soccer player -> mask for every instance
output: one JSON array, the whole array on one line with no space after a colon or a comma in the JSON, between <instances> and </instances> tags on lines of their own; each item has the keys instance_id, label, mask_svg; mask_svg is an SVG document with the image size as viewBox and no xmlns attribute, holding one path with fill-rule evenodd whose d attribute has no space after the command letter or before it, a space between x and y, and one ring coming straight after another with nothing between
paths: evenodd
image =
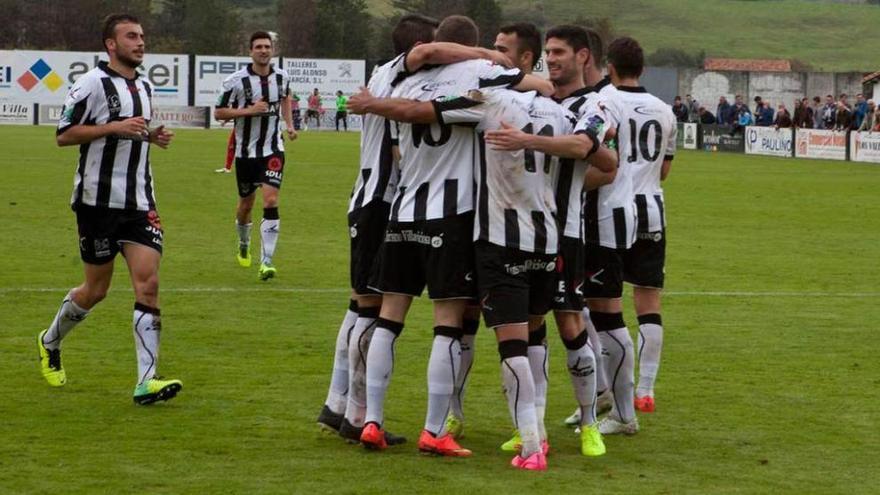
<instances>
[{"instance_id":1,"label":"soccer player","mask_svg":"<svg viewBox=\"0 0 880 495\"><path fill-rule=\"evenodd\" d=\"M336 104L335 126L338 133L339 129L339 124L340 120L342 121L344 126L344 130L347 131L347 98L343 94L341 90L337 91Z\"/></svg>"},{"instance_id":2,"label":"soccer player","mask_svg":"<svg viewBox=\"0 0 880 495\"><path fill-rule=\"evenodd\" d=\"M318 424L327 429L338 431L343 438L355 442L359 441L363 429L366 403L364 377L367 353L382 301L381 294L370 288L368 284L378 250L384 237L391 200L396 190L397 172L394 157L397 153L396 124L380 116L365 114L361 137L360 169L351 197L348 216L351 239L351 259L350 268L352 292L349 309L337 334L333 373L327 398L318 419ZM390 96L393 84L427 64L450 63L479 57L486 58L507 59L488 50L449 43L431 43L438 24L436 20L417 15L406 15L400 19L392 35L394 49L401 54L378 68L370 80L368 88L377 96ZM386 433L385 438L389 445L400 438Z\"/></svg>"},{"instance_id":3,"label":"soccer player","mask_svg":"<svg viewBox=\"0 0 880 495\"><path fill-rule=\"evenodd\" d=\"M480 300L486 325L495 329L501 361L503 384L514 425L521 437L520 453L511 460L512 466L527 470L546 470L547 439L536 403L535 370L528 356L530 332L541 326L545 315L550 308L557 283L556 271L558 240L553 183L558 170L558 160L535 151L510 152L487 149L480 139L480 162L476 172L477 186L477 218L474 230L476 266ZM435 103L440 122L475 124L478 133L510 126L527 134L560 135L570 134L574 119L550 99L539 97L533 92L525 93L504 90L485 93L472 92L466 97ZM538 373L546 373L543 364ZM586 347L586 336L581 346Z\"/></svg>"},{"instance_id":4,"label":"soccer player","mask_svg":"<svg viewBox=\"0 0 880 495\"><path fill-rule=\"evenodd\" d=\"M633 344L622 315L622 295L625 258L635 239L636 230L635 205L633 198L633 176L639 157L660 156L665 141L662 128L669 125L665 105L661 106L638 83L644 64L643 50L633 38L623 37L612 42L608 49L608 71L611 82L616 89L603 88L601 103L606 109L605 129L616 127L620 167L614 182L588 193L586 210L587 264L588 283L585 291L591 319L599 334L606 357L604 364L614 398L612 410L599 424L601 434L636 434L639 426L634 409L634 367ZM659 124L658 118L663 119L664 124Z\"/></svg>"},{"instance_id":5,"label":"soccer player","mask_svg":"<svg viewBox=\"0 0 880 495\"><path fill-rule=\"evenodd\" d=\"M80 145L80 156L71 203L77 219L80 253L84 266L84 282L66 295L50 326L39 334L37 341L42 372L49 385L59 387L66 384L66 374L61 361L61 342L106 295L111 282L116 254L121 251L128 267L135 295L133 326L138 372L133 398L135 403L144 405L173 398L182 388L181 380L161 378L157 373L161 324L158 294L158 273L163 244L163 231L155 203L149 153L151 143L167 149L174 135L162 126L150 129L153 86L135 69L143 63L145 43L142 26L136 17L125 14L107 16L104 22L102 39L110 61L103 62L79 78L68 93L56 134L58 146Z\"/></svg>"},{"instance_id":6,"label":"soccer player","mask_svg":"<svg viewBox=\"0 0 880 495\"><path fill-rule=\"evenodd\" d=\"M400 122L401 174L375 276L373 286L383 294L382 308L367 356L367 416L361 442L381 449L384 398L393 368L393 349L413 297L419 296L426 284L435 308L435 336L428 368L428 410L424 429L419 440L419 450L446 456L468 456L471 452L461 448L446 431L445 422L460 362L459 354L463 312L468 301L474 297L473 254L470 233L473 226L473 177L476 136L472 128L439 123L428 102L444 96L460 94L470 89L493 87L541 88L548 93L553 92L547 82L536 78L525 79L520 70L505 70L486 61L467 61L415 73L396 86L391 100L377 99L365 91L349 99L349 111L374 113ZM479 31L471 19L463 16L450 16L441 23L435 39L476 46ZM415 119L406 112L395 112L395 103L418 100L426 103Z\"/></svg>"},{"instance_id":7,"label":"soccer player","mask_svg":"<svg viewBox=\"0 0 880 495\"><path fill-rule=\"evenodd\" d=\"M261 259L258 278L265 281L275 277L277 271L272 262L279 233L280 221L278 210L278 195L282 183L285 159L283 138L279 128L282 116L286 125L286 133L290 140L296 139L297 134L292 122L289 98L289 78L287 73L271 64L273 52L273 43L270 33L259 31L250 36L250 53L253 63L227 77L222 84L222 92L213 114L217 120L235 120L236 147L235 164L239 198L236 215L236 226L239 242L236 258L242 267L251 267L250 237L252 226L251 214L254 204L257 187L262 189L263 219L260 226L261 234Z\"/></svg>"},{"instance_id":8,"label":"soccer player","mask_svg":"<svg viewBox=\"0 0 880 495\"><path fill-rule=\"evenodd\" d=\"M625 156L628 163L632 165L637 223L636 241L623 257L623 280L633 285L633 301L639 324L638 344L639 378L636 390L635 409L648 413L655 411L654 384L659 367L663 336L661 313L661 292L663 288L666 240L666 224L663 191L661 183L669 174L675 152L677 128L675 118L669 106L643 89L638 83L639 65L630 61L638 61L640 50L637 41L624 38L613 43L616 71L625 108L637 109L628 113L629 139L619 138L619 143L629 145L620 147L621 159Z\"/></svg>"}]
</instances>

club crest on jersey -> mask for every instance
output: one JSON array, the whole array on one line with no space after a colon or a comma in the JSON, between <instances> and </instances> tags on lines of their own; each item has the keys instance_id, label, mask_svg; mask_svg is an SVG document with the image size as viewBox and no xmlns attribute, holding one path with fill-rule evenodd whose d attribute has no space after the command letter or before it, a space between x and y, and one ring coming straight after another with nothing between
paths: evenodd
<instances>
[{"instance_id":1,"label":"club crest on jersey","mask_svg":"<svg viewBox=\"0 0 880 495\"><path fill-rule=\"evenodd\" d=\"M113 115L118 115L121 110L121 104L118 95L109 95L108 102L108 111Z\"/></svg>"},{"instance_id":2,"label":"club crest on jersey","mask_svg":"<svg viewBox=\"0 0 880 495\"><path fill-rule=\"evenodd\" d=\"M357 226L355 225L351 227L350 228L350 237L353 239L357 237L358 233Z\"/></svg>"},{"instance_id":3,"label":"club crest on jersey","mask_svg":"<svg viewBox=\"0 0 880 495\"><path fill-rule=\"evenodd\" d=\"M433 236L431 239L431 246L434 248L438 248L442 246L443 244L443 240L441 236Z\"/></svg>"},{"instance_id":4,"label":"club crest on jersey","mask_svg":"<svg viewBox=\"0 0 880 495\"><path fill-rule=\"evenodd\" d=\"M245 90L244 88L244 93L245 99L249 101L253 101L253 92L251 88L246 88Z\"/></svg>"}]
</instances>

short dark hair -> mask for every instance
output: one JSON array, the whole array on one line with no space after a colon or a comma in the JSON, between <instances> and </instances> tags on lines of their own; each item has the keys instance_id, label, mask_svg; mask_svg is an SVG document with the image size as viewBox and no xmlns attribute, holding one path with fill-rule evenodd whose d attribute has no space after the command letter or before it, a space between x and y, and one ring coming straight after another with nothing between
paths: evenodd
<instances>
[{"instance_id":1,"label":"short dark hair","mask_svg":"<svg viewBox=\"0 0 880 495\"><path fill-rule=\"evenodd\" d=\"M813 101L817 103L821 102L821 98L818 96L814 96Z\"/></svg>"},{"instance_id":2,"label":"short dark hair","mask_svg":"<svg viewBox=\"0 0 880 495\"><path fill-rule=\"evenodd\" d=\"M466 16L460 15L452 15L443 19L437 29L435 37L435 41L453 42L468 46L477 46L479 39L479 29L472 19Z\"/></svg>"},{"instance_id":3,"label":"short dark hair","mask_svg":"<svg viewBox=\"0 0 880 495\"><path fill-rule=\"evenodd\" d=\"M545 37L545 41L554 38L560 39L566 42L572 48L575 53L583 49L590 50L589 36L584 28L574 25L560 25L552 27L548 30Z\"/></svg>"},{"instance_id":4,"label":"short dark hair","mask_svg":"<svg viewBox=\"0 0 880 495\"><path fill-rule=\"evenodd\" d=\"M141 25L141 24L138 18L130 14L111 14L104 19L102 33L102 45L107 51L106 40L115 38L115 29L120 24L129 23Z\"/></svg>"},{"instance_id":5,"label":"short dark hair","mask_svg":"<svg viewBox=\"0 0 880 495\"><path fill-rule=\"evenodd\" d=\"M589 42L589 47L593 64L597 68L602 68L605 60L605 47L604 42L600 34L596 31L589 28L585 28Z\"/></svg>"},{"instance_id":6,"label":"short dark hair","mask_svg":"<svg viewBox=\"0 0 880 495\"><path fill-rule=\"evenodd\" d=\"M399 54L409 50L418 43L428 43L434 40L434 32L439 25L439 21L433 18L416 14L408 14L401 17L395 26L392 33L392 42L395 53Z\"/></svg>"},{"instance_id":7,"label":"short dark hair","mask_svg":"<svg viewBox=\"0 0 880 495\"><path fill-rule=\"evenodd\" d=\"M542 45L540 32L534 24L526 22L519 22L502 26L499 30L499 32L507 35L516 34L520 51L528 51L532 53L533 57L533 69L541 57Z\"/></svg>"},{"instance_id":8,"label":"short dark hair","mask_svg":"<svg viewBox=\"0 0 880 495\"><path fill-rule=\"evenodd\" d=\"M840 98L843 98L848 97L846 93L841 93L840 96Z\"/></svg>"},{"instance_id":9,"label":"short dark hair","mask_svg":"<svg viewBox=\"0 0 880 495\"><path fill-rule=\"evenodd\" d=\"M268 32L264 31L255 31L250 37L249 46L252 50L254 41L261 39L268 39L270 42L270 44L273 44L272 37Z\"/></svg>"},{"instance_id":10,"label":"short dark hair","mask_svg":"<svg viewBox=\"0 0 880 495\"><path fill-rule=\"evenodd\" d=\"M618 77L624 78L629 77L638 77L642 74L644 66L644 53L641 47L637 41L630 37L622 37L613 41L608 48L608 61L616 70Z\"/></svg>"},{"instance_id":11,"label":"short dark hair","mask_svg":"<svg viewBox=\"0 0 880 495\"><path fill-rule=\"evenodd\" d=\"M674 98L674 100L678 100L679 101L681 100L681 96L680 95L676 95Z\"/></svg>"}]
</instances>

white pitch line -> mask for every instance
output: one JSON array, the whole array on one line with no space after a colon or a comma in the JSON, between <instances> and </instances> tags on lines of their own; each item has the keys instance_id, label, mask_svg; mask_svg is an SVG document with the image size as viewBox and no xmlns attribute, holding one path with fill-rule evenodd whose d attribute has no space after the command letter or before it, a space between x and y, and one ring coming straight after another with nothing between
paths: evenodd
<instances>
[{"instance_id":1,"label":"white pitch line","mask_svg":"<svg viewBox=\"0 0 880 495\"><path fill-rule=\"evenodd\" d=\"M880 297L880 292L858 292L784 291L670 291L663 291L664 296L706 297L822 297L849 298L871 298ZM351 290L347 288L274 287L267 286L265 287L181 287L161 288L159 292L166 293L260 293L269 292L313 294L332 293L347 293ZM0 294L66 292L71 288L24 287L18 288L0 287ZM110 289L116 291L131 292L131 288Z\"/></svg>"}]
</instances>

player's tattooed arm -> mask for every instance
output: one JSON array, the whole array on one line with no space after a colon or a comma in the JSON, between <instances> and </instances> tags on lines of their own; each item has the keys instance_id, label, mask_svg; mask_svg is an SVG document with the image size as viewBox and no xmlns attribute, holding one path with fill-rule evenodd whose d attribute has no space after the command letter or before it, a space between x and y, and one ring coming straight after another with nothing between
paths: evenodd
<instances>
[{"instance_id":1,"label":"player's tattooed arm","mask_svg":"<svg viewBox=\"0 0 880 495\"><path fill-rule=\"evenodd\" d=\"M400 98L375 98L366 87L362 87L360 92L348 99L347 109L354 114L364 114L369 113L381 116L390 120L412 123L433 123L437 121L436 114L432 103Z\"/></svg>"},{"instance_id":2,"label":"player's tattooed arm","mask_svg":"<svg viewBox=\"0 0 880 495\"><path fill-rule=\"evenodd\" d=\"M433 42L419 45L411 49L406 56L405 65L407 71L414 72L427 65L445 65L473 59L485 59L508 68L514 67L508 56L500 52L479 47L471 47L449 42Z\"/></svg>"}]
</instances>

